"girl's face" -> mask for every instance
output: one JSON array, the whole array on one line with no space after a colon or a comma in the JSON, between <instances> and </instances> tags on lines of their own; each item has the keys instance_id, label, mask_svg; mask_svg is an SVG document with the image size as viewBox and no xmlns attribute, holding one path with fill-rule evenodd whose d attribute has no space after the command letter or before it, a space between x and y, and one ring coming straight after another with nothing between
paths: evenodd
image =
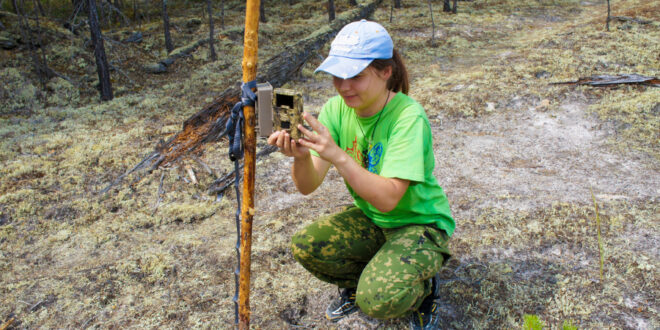
<instances>
[{"instance_id":1,"label":"girl's face","mask_svg":"<svg viewBox=\"0 0 660 330\"><path fill-rule=\"evenodd\" d=\"M337 77L333 77L333 82L334 86L343 99L348 106L355 109L357 114L365 117L375 114L382 109L383 103L388 92L387 87L387 82L391 74L391 67L387 67L381 71L379 71L368 65L361 73L354 77L347 79L342 79Z\"/></svg>"}]
</instances>

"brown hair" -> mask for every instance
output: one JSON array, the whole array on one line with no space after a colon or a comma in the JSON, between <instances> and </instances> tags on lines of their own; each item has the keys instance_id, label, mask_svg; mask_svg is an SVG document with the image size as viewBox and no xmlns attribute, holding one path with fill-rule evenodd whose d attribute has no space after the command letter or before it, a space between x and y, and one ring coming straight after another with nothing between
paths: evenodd
<instances>
[{"instance_id":1,"label":"brown hair","mask_svg":"<svg viewBox=\"0 0 660 330\"><path fill-rule=\"evenodd\" d=\"M392 74L387 83L387 88L395 92L401 92L407 95L409 90L409 83L408 72L398 51L394 48L392 58L388 59L376 59L372 61L370 65L375 69L380 71L384 69L388 66L392 66Z\"/></svg>"}]
</instances>

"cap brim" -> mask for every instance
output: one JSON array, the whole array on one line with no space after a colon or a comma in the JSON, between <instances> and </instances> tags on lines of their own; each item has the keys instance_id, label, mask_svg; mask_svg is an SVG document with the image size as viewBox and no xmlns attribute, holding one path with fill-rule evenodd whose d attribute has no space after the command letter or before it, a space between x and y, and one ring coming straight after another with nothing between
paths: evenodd
<instances>
[{"instance_id":1,"label":"cap brim","mask_svg":"<svg viewBox=\"0 0 660 330\"><path fill-rule=\"evenodd\" d=\"M339 78L346 79L352 78L364 70L374 59L359 59L344 57L329 55L315 71L316 73L320 71L325 72Z\"/></svg>"}]
</instances>

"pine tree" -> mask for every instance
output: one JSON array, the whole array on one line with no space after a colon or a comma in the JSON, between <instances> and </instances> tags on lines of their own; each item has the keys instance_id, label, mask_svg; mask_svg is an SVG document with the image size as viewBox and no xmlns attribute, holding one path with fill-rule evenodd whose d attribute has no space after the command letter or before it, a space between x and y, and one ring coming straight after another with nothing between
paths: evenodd
<instances>
[{"instance_id":1,"label":"pine tree","mask_svg":"<svg viewBox=\"0 0 660 330\"><path fill-rule=\"evenodd\" d=\"M167 11L167 0L162 0L162 15L164 27L164 32L166 51L167 49L168 54L173 51L174 48L173 45L170 33L169 21L169 17Z\"/></svg>"},{"instance_id":2,"label":"pine tree","mask_svg":"<svg viewBox=\"0 0 660 330\"><path fill-rule=\"evenodd\" d=\"M107 60L102 36L98 22L98 17L95 0L88 0L89 25L93 46L94 44L94 53L96 61L100 87L101 99L105 101L114 99L110 80L109 67Z\"/></svg>"}]
</instances>

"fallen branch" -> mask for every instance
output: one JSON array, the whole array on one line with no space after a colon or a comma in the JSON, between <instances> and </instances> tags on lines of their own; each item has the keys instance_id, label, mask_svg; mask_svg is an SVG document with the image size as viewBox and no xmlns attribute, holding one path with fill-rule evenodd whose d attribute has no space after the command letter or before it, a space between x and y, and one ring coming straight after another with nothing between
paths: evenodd
<instances>
[{"instance_id":1,"label":"fallen branch","mask_svg":"<svg viewBox=\"0 0 660 330\"><path fill-rule=\"evenodd\" d=\"M222 177L215 180L209 185L208 192L211 194L221 194L228 188L232 186L235 182L235 170L233 170ZM256 156L257 160L274 152L277 151L277 147L269 145L264 148L258 152ZM243 164L239 165L239 170L243 169Z\"/></svg>"},{"instance_id":2,"label":"fallen branch","mask_svg":"<svg viewBox=\"0 0 660 330\"><path fill-rule=\"evenodd\" d=\"M232 107L239 101L240 89L236 87L231 87L222 92L218 97L184 122L182 130L166 142L158 146L137 165L116 179L99 193L104 194L123 180L127 176L133 173L142 172L150 173L160 167L170 165L185 156L193 154L201 154L206 143L219 141L224 135L226 121ZM312 56L335 35L345 25L358 19L367 17L373 13L382 0L373 0L372 2L340 15L335 20L312 33L306 38L292 45L284 47L284 51L266 61L263 66L262 74L257 76L257 81L263 82L268 81L275 88L280 87L299 72L306 61ZM132 181L133 185L141 180L142 176L139 176Z\"/></svg>"},{"instance_id":3,"label":"fallen branch","mask_svg":"<svg viewBox=\"0 0 660 330\"><path fill-rule=\"evenodd\" d=\"M580 78L576 81L560 82L551 83L551 84L586 85L598 87L608 87L621 84L633 84L650 86L655 87L660 87L660 79L654 77L644 76L636 74L623 74L619 75L599 75L588 77Z\"/></svg>"},{"instance_id":4,"label":"fallen branch","mask_svg":"<svg viewBox=\"0 0 660 330\"><path fill-rule=\"evenodd\" d=\"M651 20L647 20L636 18L624 16L613 16L612 15L611 20L617 20L621 22L632 22L644 25L645 24L650 24L654 22Z\"/></svg>"},{"instance_id":5,"label":"fallen branch","mask_svg":"<svg viewBox=\"0 0 660 330\"><path fill-rule=\"evenodd\" d=\"M149 73L159 74L167 72L167 67L174 63L178 59L184 57L190 56L199 46L209 43L210 38L202 38L191 43L185 46L174 49L167 57L163 59L156 63L149 64L144 66L144 70Z\"/></svg>"}]
</instances>

